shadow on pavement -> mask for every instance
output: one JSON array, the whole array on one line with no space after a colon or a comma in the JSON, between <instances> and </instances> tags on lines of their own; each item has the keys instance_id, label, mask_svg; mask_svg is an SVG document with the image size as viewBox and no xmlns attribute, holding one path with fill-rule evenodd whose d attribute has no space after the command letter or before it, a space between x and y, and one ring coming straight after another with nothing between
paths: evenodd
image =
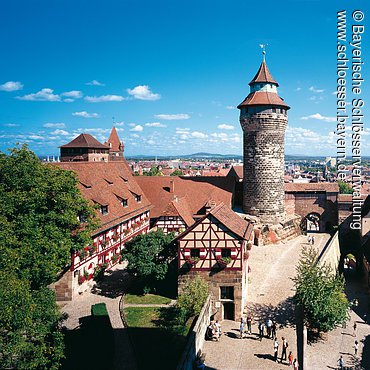
<instances>
[{"instance_id":1,"label":"shadow on pavement","mask_svg":"<svg viewBox=\"0 0 370 370\"><path fill-rule=\"evenodd\" d=\"M248 311L254 316L254 320L265 319L269 318L274 321L280 326L295 326L295 315L293 298L291 297L281 302L276 306L269 304L264 304L252 303L247 305Z\"/></svg>"}]
</instances>

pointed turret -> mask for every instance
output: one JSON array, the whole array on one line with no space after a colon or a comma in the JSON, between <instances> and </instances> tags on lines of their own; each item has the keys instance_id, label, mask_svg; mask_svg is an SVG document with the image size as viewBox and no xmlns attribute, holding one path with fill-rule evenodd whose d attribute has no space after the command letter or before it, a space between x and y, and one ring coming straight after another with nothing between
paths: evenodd
<instances>
[{"instance_id":1,"label":"pointed turret","mask_svg":"<svg viewBox=\"0 0 370 370\"><path fill-rule=\"evenodd\" d=\"M105 145L109 146L110 161L111 160L122 160L123 158L124 149L124 145L123 141L120 141L116 128L113 126L109 137Z\"/></svg>"},{"instance_id":2,"label":"pointed turret","mask_svg":"<svg viewBox=\"0 0 370 370\"><path fill-rule=\"evenodd\" d=\"M270 72L265 61L266 60L263 60L257 73L254 77L250 82L249 85L251 85L255 83L271 83L277 85L275 86L279 86L277 82L275 81Z\"/></svg>"}]
</instances>

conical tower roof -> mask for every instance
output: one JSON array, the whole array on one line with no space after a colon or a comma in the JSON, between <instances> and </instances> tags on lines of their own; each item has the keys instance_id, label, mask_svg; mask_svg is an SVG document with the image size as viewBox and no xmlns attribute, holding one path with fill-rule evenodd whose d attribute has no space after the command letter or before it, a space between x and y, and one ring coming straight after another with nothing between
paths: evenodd
<instances>
[{"instance_id":1,"label":"conical tower roof","mask_svg":"<svg viewBox=\"0 0 370 370\"><path fill-rule=\"evenodd\" d=\"M271 83L277 85L275 86L279 86L277 82L275 81L270 72L265 61L264 60L261 64L259 69L257 73L254 77L249 84L250 85L254 84L255 83Z\"/></svg>"},{"instance_id":2,"label":"conical tower roof","mask_svg":"<svg viewBox=\"0 0 370 370\"><path fill-rule=\"evenodd\" d=\"M110 151L116 152L123 151L123 144L120 140L116 129L114 126L111 131L110 135L106 143L104 144L110 147Z\"/></svg>"}]
</instances>

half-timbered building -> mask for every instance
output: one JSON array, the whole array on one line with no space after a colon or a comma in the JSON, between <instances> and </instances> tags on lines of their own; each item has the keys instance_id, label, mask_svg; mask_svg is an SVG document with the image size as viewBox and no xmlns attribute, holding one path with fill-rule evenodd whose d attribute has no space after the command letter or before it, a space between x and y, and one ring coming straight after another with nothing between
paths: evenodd
<instances>
[{"instance_id":1,"label":"half-timbered building","mask_svg":"<svg viewBox=\"0 0 370 370\"><path fill-rule=\"evenodd\" d=\"M113 162L63 162L56 164L61 168L75 172L78 178L80 191L84 197L97 207L97 214L100 220L101 226L94 232L91 244L85 247L81 252L71 252L71 264L69 272L65 274L61 280L54 285L58 300L70 300L75 295L89 288L93 283L94 274L99 268L103 267L109 270L120 260L120 253L127 241L137 235L146 233L149 229L150 214L149 216L150 204L132 175L128 165L125 161L117 161Z\"/></svg>"},{"instance_id":2,"label":"half-timbered building","mask_svg":"<svg viewBox=\"0 0 370 370\"><path fill-rule=\"evenodd\" d=\"M231 208L233 203L235 182L232 178L220 177L205 177L151 176L136 176L135 179L146 195L153 206L151 210L151 227L161 228L166 232L171 232L180 233L190 226L197 220L205 215L210 210L211 206L223 203Z\"/></svg>"},{"instance_id":3,"label":"half-timbered building","mask_svg":"<svg viewBox=\"0 0 370 370\"><path fill-rule=\"evenodd\" d=\"M254 238L252 225L233 212L230 207L221 203L200 219L177 238L178 247L179 291L188 280L200 275L209 283L214 307L215 317L221 319L239 320L246 302L248 281L247 277L249 250Z\"/></svg>"}]
</instances>

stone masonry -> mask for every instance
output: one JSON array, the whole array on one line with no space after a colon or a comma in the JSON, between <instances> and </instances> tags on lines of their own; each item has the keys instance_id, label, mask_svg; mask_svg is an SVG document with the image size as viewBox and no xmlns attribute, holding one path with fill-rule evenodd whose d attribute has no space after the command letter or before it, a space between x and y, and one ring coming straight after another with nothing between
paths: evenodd
<instances>
[{"instance_id":1,"label":"stone masonry","mask_svg":"<svg viewBox=\"0 0 370 370\"><path fill-rule=\"evenodd\" d=\"M285 131L287 124L287 115L278 113L258 113L244 119L241 116L241 121L244 133L244 187L243 208L246 213L259 217L262 222L275 224L283 222L285 218L284 179L284 141Z\"/></svg>"}]
</instances>

